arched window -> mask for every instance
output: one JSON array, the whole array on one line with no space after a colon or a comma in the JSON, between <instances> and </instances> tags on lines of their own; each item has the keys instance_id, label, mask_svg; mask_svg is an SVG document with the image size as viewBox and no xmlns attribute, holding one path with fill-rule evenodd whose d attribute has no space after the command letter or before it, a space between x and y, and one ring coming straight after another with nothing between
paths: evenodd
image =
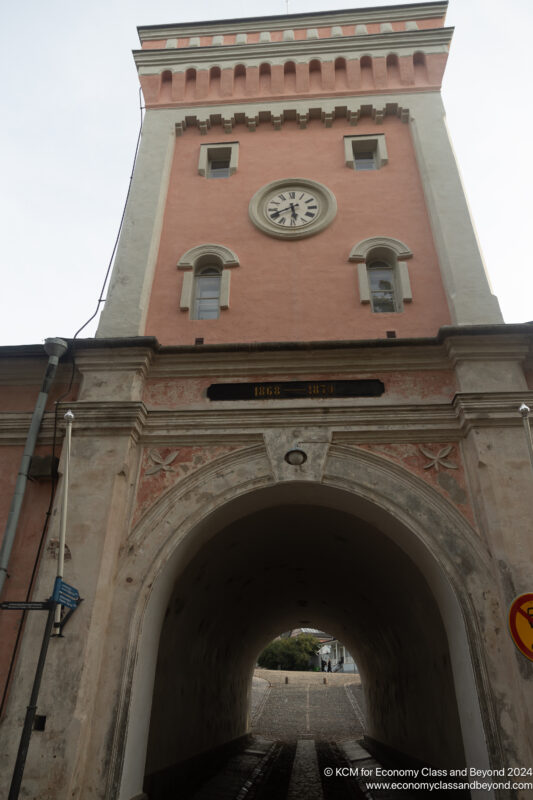
<instances>
[{"instance_id":1,"label":"arched window","mask_svg":"<svg viewBox=\"0 0 533 800\"><path fill-rule=\"evenodd\" d=\"M386 59L387 77L388 83L391 85L398 85L401 81L398 56L395 54L388 54Z\"/></svg>"},{"instance_id":2,"label":"arched window","mask_svg":"<svg viewBox=\"0 0 533 800\"><path fill-rule=\"evenodd\" d=\"M360 300L362 304L369 304L373 313L394 313L403 311L404 304L412 301L412 295L408 267L406 261L413 255L409 248L401 241L391 237L377 236L363 240L354 246L350 253L349 260L357 263Z\"/></svg>"},{"instance_id":3,"label":"arched window","mask_svg":"<svg viewBox=\"0 0 533 800\"><path fill-rule=\"evenodd\" d=\"M171 101L172 97L172 71L164 71L161 76L160 94L159 98L161 102Z\"/></svg>"},{"instance_id":4,"label":"arched window","mask_svg":"<svg viewBox=\"0 0 533 800\"><path fill-rule=\"evenodd\" d=\"M322 86L322 69L320 61L315 59L310 61L309 66L309 87L311 91L321 90Z\"/></svg>"},{"instance_id":5,"label":"arched window","mask_svg":"<svg viewBox=\"0 0 533 800\"><path fill-rule=\"evenodd\" d=\"M372 58L369 56L364 56L360 59L361 77L361 88L374 88L374 80Z\"/></svg>"},{"instance_id":6,"label":"arched window","mask_svg":"<svg viewBox=\"0 0 533 800\"><path fill-rule=\"evenodd\" d=\"M202 266L195 272L194 279L194 287L193 291L194 297L191 312L192 319L215 319L219 318L220 308L221 270L218 266Z\"/></svg>"},{"instance_id":7,"label":"arched window","mask_svg":"<svg viewBox=\"0 0 533 800\"><path fill-rule=\"evenodd\" d=\"M347 79L347 75L346 60L343 58L337 58L334 65L335 71L335 90L346 89L348 86Z\"/></svg>"},{"instance_id":8,"label":"arched window","mask_svg":"<svg viewBox=\"0 0 533 800\"><path fill-rule=\"evenodd\" d=\"M271 67L269 63L261 63L259 70L259 86L261 94L269 94L271 91Z\"/></svg>"},{"instance_id":9,"label":"arched window","mask_svg":"<svg viewBox=\"0 0 533 800\"><path fill-rule=\"evenodd\" d=\"M195 95L196 87L196 79L197 75L196 73L196 69L192 68L186 70L186 74L185 97L188 99L193 99Z\"/></svg>"},{"instance_id":10,"label":"arched window","mask_svg":"<svg viewBox=\"0 0 533 800\"><path fill-rule=\"evenodd\" d=\"M234 69L234 95L242 95L245 93L246 75L246 67L242 64L237 64Z\"/></svg>"},{"instance_id":11,"label":"arched window","mask_svg":"<svg viewBox=\"0 0 533 800\"><path fill-rule=\"evenodd\" d=\"M284 65L284 93L292 93L296 91L296 71L294 62L286 62Z\"/></svg>"},{"instance_id":12,"label":"arched window","mask_svg":"<svg viewBox=\"0 0 533 800\"><path fill-rule=\"evenodd\" d=\"M209 75L209 91L212 96L220 97L221 93L221 72L220 67L216 66L210 68Z\"/></svg>"},{"instance_id":13,"label":"arched window","mask_svg":"<svg viewBox=\"0 0 533 800\"><path fill-rule=\"evenodd\" d=\"M230 284L230 268L239 266L239 261L235 253L223 245L206 243L195 247L187 251L180 259L178 263L178 269L184 271L181 294L180 305L180 311L190 311L190 319L201 320L218 319L220 312L229 308Z\"/></svg>"},{"instance_id":14,"label":"arched window","mask_svg":"<svg viewBox=\"0 0 533 800\"><path fill-rule=\"evenodd\" d=\"M423 52L417 52L413 54L414 77L416 85L423 85L429 83L428 76L427 63L425 55Z\"/></svg>"}]
</instances>

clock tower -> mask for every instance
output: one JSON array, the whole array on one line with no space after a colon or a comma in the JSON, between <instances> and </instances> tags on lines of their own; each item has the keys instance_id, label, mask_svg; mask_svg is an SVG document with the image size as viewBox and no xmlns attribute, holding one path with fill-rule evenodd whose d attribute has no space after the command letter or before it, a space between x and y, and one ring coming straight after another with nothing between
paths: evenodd
<instances>
[{"instance_id":1,"label":"clock tower","mask_svg":"<svg viewBox=\"0 0 533 800\"><path fill-rule=\"evenodd\" d=\"M489 288L447 133L439 91L453 31L443 25L447 3L431 2L391 8L140 27L141 48L134 53L146 104L142 141L109 294L98 332L99 337L153 335L164 345L283 341L301 342L434 336L442 325L501 322L498 305Z\"/></svg>"},{"instance_id":2,"label":"clock tower","mask_svg":"<svg viewBox=\"0 0 533 800\"><path fill-rule=\"evenodd\" d=\"M518 406L533 403L532 324L504 325L488 283L446 129L440 87L454 31L445 25L446 1L316 13L144 26L134 55L146 106L141 141L105 308L95 338L71 341L63 379L74 416L64 580L84 598L61 638L51 642L23 784L24 796L64 800L155 800L180 794L184 779L206 777L203 762L244 744L250 729L249 698L257 655L283 630L311 627L333 633L356 659L365 695L365 747L384 765L424 765L436 775L532 766L531 660L533 479ZM21 628L3 622L3 716L0 726L0 794L5 797L43 630L33 611ZM32 564L40 564L33 599L46 598L55 578L62 477L42 546L31 513L23 518L5 584L6 601L31 595ZM9 406L33 378L44 365L41 349L0 352L11 368L3 371L15 388L8 394L3 456L9 466L28 416ZM53 412L46 412L40 442L43 448L57 441ZM479 798L508 800L508 791L480 789ZM518 649L507 630L509 608L520 636Z\"/></svg>"}]
</instances>

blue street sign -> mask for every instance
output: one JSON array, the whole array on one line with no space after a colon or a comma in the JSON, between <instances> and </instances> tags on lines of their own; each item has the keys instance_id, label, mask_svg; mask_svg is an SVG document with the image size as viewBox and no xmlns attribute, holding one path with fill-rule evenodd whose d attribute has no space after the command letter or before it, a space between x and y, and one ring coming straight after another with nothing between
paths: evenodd
<instances>
[{"instance_id":1,"label":"blue street sign","mask_svg":"<svg viewBox=\"0 0 533 800\"><path fill-rule=\"evenodd\" d=\"M80 597L78 590L64 582L58 577L55 581L52 599L56 602L62 605L73 609L77 608Z\"/></svg>"}]
</instances>

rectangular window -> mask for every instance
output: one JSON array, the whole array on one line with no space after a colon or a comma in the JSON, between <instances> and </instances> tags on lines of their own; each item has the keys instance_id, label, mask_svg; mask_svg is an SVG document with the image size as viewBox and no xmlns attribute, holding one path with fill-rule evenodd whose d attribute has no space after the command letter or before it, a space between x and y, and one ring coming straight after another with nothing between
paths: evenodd
<instances>
[{"instance_id":1,"label":"rectangular window","mask_svg":"<svg viewBox=\"0 0 533 800\"><path fill-rule=\"evenodd\" d=\"M208 178L228 178L236 172L238 164L239 142L230 142L228 143L204 144L200 145L200 149L198 167L198 173L202 176Z\"/></svg>"},{"instance_id":2,"label":"rectangular window","mask_svg":"<svg viewBox=\"0 0 533 800\"><path fill-rule=\"evenodd\" d=\"M345 162L346 166L357 171L361 171L378 170L388 163L388 156L384 134L373 134L369 135L344 136Z\"/></svg>"}]
</instances>

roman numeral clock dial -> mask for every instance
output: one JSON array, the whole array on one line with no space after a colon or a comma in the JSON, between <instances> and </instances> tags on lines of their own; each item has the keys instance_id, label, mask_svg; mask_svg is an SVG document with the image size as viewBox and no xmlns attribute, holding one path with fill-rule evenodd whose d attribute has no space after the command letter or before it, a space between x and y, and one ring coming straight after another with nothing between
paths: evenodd
<instances>
[{"instance_id":1,"label":"roman numeral clock dial","mask_svg":"<svg viewBox=\"0 0 533 800\"><path fill-rule=\"evenodd\" d=\"M276 238L294 239L306 237L317 233L332 222L336 213L336 200L331 191L321 184L305 179L285 179L270 183L263 187L255 194L250 202L249 211L251 221L262 231Z\"/></svg>"},{"instance_id":2,"label":"roman numeral clock dial","mask_svg":"<svg viewBox=\"0 0 533 800\"><path fill-rule=\"evenodd\" d=\"M279 226L299 227L310 224L317 216L319 208L319 202L315 196L305 191L290 191L279 193L268 199L266 207L266 213L269 219Z\"/></svg>"}]
</instances>

